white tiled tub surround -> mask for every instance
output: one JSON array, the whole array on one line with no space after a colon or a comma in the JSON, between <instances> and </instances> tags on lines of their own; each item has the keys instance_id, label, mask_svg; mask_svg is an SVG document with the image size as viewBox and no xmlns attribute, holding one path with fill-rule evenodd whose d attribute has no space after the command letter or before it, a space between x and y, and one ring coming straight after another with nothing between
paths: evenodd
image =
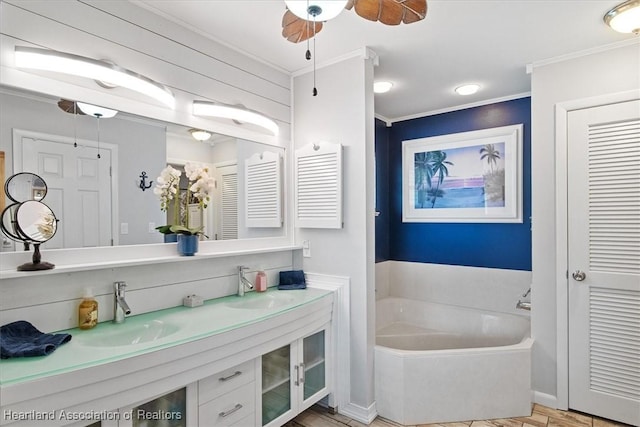
<instances>
[{"instance_id":1,"label":"white tiled tub surround","mask_svg":"<svg viewBox=\"0 0 640 427\"><path fill-rule=\"evenodd\" d=\"M381 416L405 424L415 424L529 416L531 400L531 348L534 342L530 337L529 313L515 308L516 302L531 285L531 272L521 271L390 261L376 264L376 307L375 392L378 412Z\"/></svg>"},{"instance_id":2,"label":"white tiled tub surround","mask_svg":"<svg viewBox=\"0 0 640 427\"><path fill-rule=\"evenodd\" d=\"M531 271L526 271L420 263L397 261L386 261L376 264L376 298L380 299L388 296L401 297L415 300L432 302L528 316L528 312L516 309L516 303L530 286L532 278Z\"/></svg>"}]
</instances>

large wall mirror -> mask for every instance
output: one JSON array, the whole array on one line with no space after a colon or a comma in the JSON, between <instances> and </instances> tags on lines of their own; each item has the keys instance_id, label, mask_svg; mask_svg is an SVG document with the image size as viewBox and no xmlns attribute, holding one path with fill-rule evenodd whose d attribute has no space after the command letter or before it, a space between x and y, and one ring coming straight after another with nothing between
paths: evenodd
<instances>
[{"instance_id":1,"label":"large wall mirror","mask_svg":"<svg viewBox=\"0 0 640 427\"><path fill-rule=\"evenodd\" d=\"M171 221L171 212L162 212L159 197L152 191L162 170L168 165L181 170L187 162L195 162L206 166L217 184L210 203L202 213L201 220L207 240L221 240L285 236L286 228L283 224L260 227L248 226L245 219L245 163L253 156L276 155L284 166L285 148L213 133L207 141L195 140L189 128L120 112L111 118L80 114L70 101L68 105L46 95L24 92L0 86L0 152L5 152L5 173L32 172L44 178L49 186L47 201L60 220L56 237L43 245L43 249L71 248L162 243L164 236L155 229ZM2 239L2 251L18 250L10 239Z\"/></svg>"}]
</instances>

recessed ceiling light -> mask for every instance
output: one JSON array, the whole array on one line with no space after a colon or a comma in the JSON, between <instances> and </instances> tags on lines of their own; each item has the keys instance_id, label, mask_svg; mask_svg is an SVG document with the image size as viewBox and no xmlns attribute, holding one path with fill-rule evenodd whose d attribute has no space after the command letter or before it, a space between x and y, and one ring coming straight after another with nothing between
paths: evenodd
<instances>
[{"instance_id":1,"label":"recessed ceiling light","mask_svg":"<svg viewBox=\"0 0 640 427\"><path fill-rule=\"evenodd\" d=\"M394 83L387 81L379 81L374 83L374 93L385 93L389 91L392 87Z\"/></svg>"},{"instance_id":2,"label":"recessed ceiling light","mask_svg":"<svg viewBox=\"0 0 640 427\"><path fill-rule=\"evenodd\" d=\"M479 90L480 86L477 84L469 84L467 85L460 86L456 88L455 87L455 92L460 95L470 95L474 94Z\"/></svg>"}]
</instances>

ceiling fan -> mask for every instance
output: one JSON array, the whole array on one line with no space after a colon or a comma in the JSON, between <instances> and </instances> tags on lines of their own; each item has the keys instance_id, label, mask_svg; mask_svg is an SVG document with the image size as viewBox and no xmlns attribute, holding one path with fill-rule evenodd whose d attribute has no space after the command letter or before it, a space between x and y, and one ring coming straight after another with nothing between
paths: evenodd
<instances>
[{"instance_id":1,"label":"ceiling fan","mask_svg":"<svg viewBox=\"0 0 640 427\"><path fill-rule=\"evenodd\" d=\"M354 9L359 16L371 21L377 21L387 25L397 25L401 23L410 24L424 19L427 12L427 0L344 0L340 1L334 0L325 1L299 0L285 1L287 8L282 20L282 36L292 43L299 43L314 37L323 28L323 22L336 16L342 11L342 7L348 10ZM337 9L328 17L323 17L323 12L330 12L329 10L323 11L323 6L327 9Z\"/></svg>"}]
</instances>

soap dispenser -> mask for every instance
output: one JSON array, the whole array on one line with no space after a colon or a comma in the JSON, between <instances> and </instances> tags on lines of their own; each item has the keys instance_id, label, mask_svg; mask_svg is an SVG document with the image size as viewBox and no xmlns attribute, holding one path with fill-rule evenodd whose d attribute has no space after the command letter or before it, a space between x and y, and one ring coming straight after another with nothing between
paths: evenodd
<instances>
[{"instance_id":1,"label":"soap dispenser","mask_svg":"<svg viewBox=\"0 0 640 427\"><path fill-rule=\"evenodd\" d=\"M258 271L256 275L255 282L255 290L258 292L263 292L267 290L267 277L265 272L263 271Z\"/></svg>"},{"instance_id":2,"label":"soap dispenser","mask_svg":"<svg viewBox=\"0 0 640 427\"><path fill-rule=\"evenodd\" d=\"M92 293L90 289L85 289L84 295L82 300L79 306L78 315L79 324L78 325L80 329L90 329L96 326L98 322L98 303L93 297Z\"/></svg>"}]
</instances>

